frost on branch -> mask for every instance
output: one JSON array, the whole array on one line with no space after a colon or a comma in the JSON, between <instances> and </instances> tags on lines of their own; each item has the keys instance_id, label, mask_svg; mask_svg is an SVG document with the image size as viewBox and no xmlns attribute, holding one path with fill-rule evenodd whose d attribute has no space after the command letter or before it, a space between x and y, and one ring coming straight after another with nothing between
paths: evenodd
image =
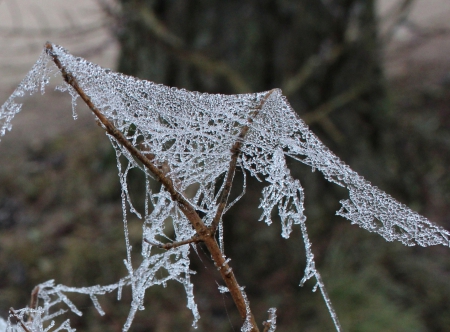
<instances>
[{"instance_id":1,"label":"frost on branch","mask_svg":"<svg viewBox=\"0 0 450 332\"><path fill-rule=\"evenodd\" d=\"M322 172L326 179L348 189L349 199L341 201L342 207L337 213L363 228L377 233L389 241L399 240L406 245L449 245L450 233L419 215L369 183L346 165L326 147L319 140L296 114L279 89L271 93L256 116L252 115L268 92L237 95L206 94L168 87L116 73L69 54L61 47L53 46L53 51L67 72L76 79L81 88L105 117L172 180L176 189L197 210L205 213L203 223L211 225L224 184L221 180L228 171L231 154L230 149L236 141L242 128L250 123L250 129L243 141L237 164L250 175L267 184L261 195L262 220L270 225L272 211L276 206L282 223L282 237L288 238L294 224L300 226L306 250L307 266L301 284L314 276L338 330L337 318L315 265L305 222L304 207L304 192L299 180L292 177L286 163L286 155ZM145 292L148 287L174 280L183 284L187 294L187 306L192 310L195 324L199 316L194 300L189 267L189 247L185 245L160 253L159 245L168 241L181 241L191 239L195 231L165 188L153 193L150 185L153 175L139 162L113 137L109 137L116 151L119 177L122 188L123 219L127 252L125 263L129 274L115 285L83 288L81 292L90 295L95 306L100 309L96 296L128 285L132 287L133 298L128 319L123 328L127 331L137 310L142 310ZM60 74L49 57L45 51L10 98L0 109L0 136L11 129L11 120L21 107L14 99L43 89L51 76ZM127 211L141 218L143 223L142 263L131 262L131 247L128 240ZM146 177L145 212L135 209L127 188L129 171L138 168ZM77 289L51 285L57 302L64 302L72 311L77 312L62 295ZM40 291L39 295L45 306L39 306L34 316L46 321L51 315L46 308L47 294ZM69 90L75 107L76 92L66 82L57 89L62 91ZM155 273L164 269L165 274ZM173 225L168 228L168 220Z\"/></svg>"}]
</instances>

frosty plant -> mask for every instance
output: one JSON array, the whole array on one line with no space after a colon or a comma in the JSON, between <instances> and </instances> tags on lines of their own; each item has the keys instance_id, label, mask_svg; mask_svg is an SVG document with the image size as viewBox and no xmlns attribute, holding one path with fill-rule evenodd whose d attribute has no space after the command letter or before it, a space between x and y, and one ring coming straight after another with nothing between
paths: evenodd
<instances>
[{"instance_id":1,"label":"frosty plant","mask_svg":"<svg viewBox=\"0 0 450 332\"><path fill-rule=\"evenodd\" d=\"M67 296L71 293L88 294L99 313L104 314L96 297L116 290L120 300L122 287L131 286L132 300L128 317L122 331L128 331L137 310L142 310L146 288L173 280L182 283L187 295L187 307L192 311L194 327L199 318L190 276L194 272L189 269L189 251L192 244L202 242L207 248L224 282L217 291L230 293L243 321L242 331L260 331L253 317L249 300L236 279L223 248L223 214L245 193L245 184L239 197L232 202L228 201L236 168L241 168L243 175L248 174L267 184L261 194L262 221L271 224L271 213L276 206L282 225L282 237L288 238L294 225L300 226L305 247L307 264L300 286L313 277L322 295L337 330L342 330L315 263L307 231L303 205L304 193L299 180L293 178L286 164L286 155L321 172L327 180L349 190L349 199L341 200L342 208L336 213L370 232L376 232L388 241L396 240L410 246L450 245L450 233L409 209L359 176L323 145L296 114L278 89L252 94L231 95L209 94L168 87L110 71L70 54L61 47L47 43L42 54L29 73L0 110L0 137L11 128L11 119L21 110L21 104L15 103L15 98L44 90L52 75L62 74L64 81L57 89L70 92L75 117L76 98L80 97L88 105L107 134L116 152L119 177L122 189L123 220L127 255L125 262L128 273L115 284L80 288L57 285L51 280L36 286L33 304L26 308L17 310L11 309L8 321L8 331L73 331L68 320L56 327L53 317L64 314L65 310L56 311L55 306L63 302L73 313L82 314ZM139 169L146 178L145 210L141 215L134 207L127 188L128 173L134 168ZM128 236L127 210L142 219L142 260L139 264L131 261L131 248ZM264 331L276 331L276 308L270 308L267 321L263 323ZM160 192L154 192L150 184L155 179L162 183ZM174 236L165 228L169 219L173 224Z\"/></svg>"}]
</instances>

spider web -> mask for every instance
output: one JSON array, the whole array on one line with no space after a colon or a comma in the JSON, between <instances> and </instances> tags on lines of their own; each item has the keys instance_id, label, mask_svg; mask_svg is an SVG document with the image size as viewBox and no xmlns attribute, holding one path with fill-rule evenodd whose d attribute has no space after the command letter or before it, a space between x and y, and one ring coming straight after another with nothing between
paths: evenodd
<instances>
[{"instance_id":1,"label":"spider web","mask_svg":"<svg viewBox=\"0 0 450 332\"><path fill-rule=\"evenodd\" d=\"M73 56L61 47L53 45L53 50L67 71L72 75L97 108L123 133L134 146L145 154L172 179L176 188L197 210L205 213L203 220L206 225L211 225L223 186L217 191L217 185L228 171L231 154L230 149L236 141L241 130L268 92L236 95L211 94L188 91L141 80L102 68L81 58ZM270 225L272 211L276 206L282 225L282 237L288 238L294 225L300 225L306 250L306 269L301 284L314 277L335 324L340 331L339 323L315 263L306 227L304 211L304 192L299 180L292 177L286 163L286 155L322 172L327 180L349 190L349 198L341 201L342 208L336 213L368 231L377 233L388 241L399 241L406 245L449 245L450 232L432 223L366 181L329 150L297 115L279 89L272 92L253 121L242 145L238 166L259 180L268 183L262 192L261 204L262 214L260 219ZM63 293L78 292L89 294L98 311L103 313L95 296L132 286L133 296L129 316L122 330L128 331L137 310L143 310L144 295L147 288L173 280L183 283L187 296L187 305L193 314L195 327L199 314L194 299L189 266L189 246L181 246L162 253L157 246L163 242L188 240L196 233L165 188L155 193L151 188L152 174L110 135L109 137L116 152L119 177L122 189L123 218L127 255L125 263L129 274L114 285L83 288L72 288L48 282L41 285L39 296L44 304L33 311L35 319L29 327L33 331L46 331L50 325L43 323L51 320L56 315L49 310L55 303L64 302L73 312L81 314ZM39 91L43 94L51 76L61 74L44 50L34 66L0 110L0 137L11 128L11 121L22 105L14 99ZM127 223L127 210L143 220L142 261L137 268L133 268ZM131 169L139 169L146 177L145 211L141 214L135 208L128 192L127 181ZM70 92L75 118L77 93L64 81L57 89ZM67 322L57 328L72 331ZM221 244L223 242L222 227L219 227ZM167 220L171 222L172 234L168 229ZM162 278L160 270L167 271ZM244 323L243 332L248 329Z\"/></svg>"}]
</instances>

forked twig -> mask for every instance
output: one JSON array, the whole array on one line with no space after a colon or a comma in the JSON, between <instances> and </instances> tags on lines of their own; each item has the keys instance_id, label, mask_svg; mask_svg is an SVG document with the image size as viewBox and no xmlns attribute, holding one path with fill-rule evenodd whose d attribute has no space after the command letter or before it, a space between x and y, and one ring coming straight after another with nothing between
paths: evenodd
<instances>
[{"instance_id":1,"label":"forked twig","mask_svg":"<svg viewBox=\"0 0 450 332\"><path fill-rule=\"evenodd\" d=\"M213 233L210 228L206 226L191 204L178 192L173 182L164 171L159 168L131 143L100 111L93 103L90 98L79 85L76 78L63 66L57 55L54 51L51 43L47 42L45 46L47 53L52 59L61 72L63 77L66 82L73 87L78 94L97 117L106 131L112 136L136 158L155 175L156 179L161 182L170 194L172 199L194 228L200 240L204 242L212 257L233 299L242 319L248 321L252 327L250 332L259 332L256 322L251 312L247 312L248 304L242 289L239 285L232 270L221 251ZM244 127L241 133L244 137L248 130Z\"/></svg>"}]
</instances>

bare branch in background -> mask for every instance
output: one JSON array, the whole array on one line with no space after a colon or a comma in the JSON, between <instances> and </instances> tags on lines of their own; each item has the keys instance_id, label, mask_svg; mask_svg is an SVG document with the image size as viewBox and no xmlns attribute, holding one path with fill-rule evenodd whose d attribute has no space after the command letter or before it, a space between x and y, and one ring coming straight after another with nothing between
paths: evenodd
<instances>
[{"instance_id":1,"label":"bare branch in background","mask_svg":"<svg viewBox=\"0 0 450 332\"><path fill-rule=\"evenodd\" d=\"M225 78L236 93L247 93L252 91L252 89L241 75L224 61L212 59L200 52L189 50L187 46L182 39L177 36L167 29L160 21L152 10L147 6L140 8L138 19L151 31L154 37L159 41L173 54L185 61L193 65L204 72L209 72L221 77Z\"/></svg>"},{"instance_id":2,"label":"bare branch in background","mask_svg":"<svg viewBox=\"0 0 450 332\"><path fill-rule=\"evenodd\" d=\"M326 102L314 110L303 115L304 121L308 124L312 124L318 122L322 120L335 110L354 100L358 97L363 93L367 91L372 84L370 83L364 83L356 84L348 90L334 97L330 100Z\"/></svg>"},{"instance_id":3,"label":"bare branch in background","mask_svg":"<svg viewBox=\"0 0 450 332\"><path fill-rule=\"evenodd\" d=\"M342 54L343 50L343 46L336 46L321 54L316 54L310 57L297 73L282 84L282 90L285 95L289 96L297 92L316 71L319 68L325 65L329 65L331 63Z\"/></svg>"},{"instance_id":4,"label":"bare branch in background","mask_svg":"<svg viewBox=\"0 0 450 332\"><path fill-rule=\"evenodd\" d=\"M388 13L385 17L382 18L382 21L392 22L385 33L381 37L382 42L386 45L391 42L393 37L397 31L401 26L406 24L408 20L408 17L413 7L415 0L403 0L397 3Z\"/></svg>"}]
</instances>

